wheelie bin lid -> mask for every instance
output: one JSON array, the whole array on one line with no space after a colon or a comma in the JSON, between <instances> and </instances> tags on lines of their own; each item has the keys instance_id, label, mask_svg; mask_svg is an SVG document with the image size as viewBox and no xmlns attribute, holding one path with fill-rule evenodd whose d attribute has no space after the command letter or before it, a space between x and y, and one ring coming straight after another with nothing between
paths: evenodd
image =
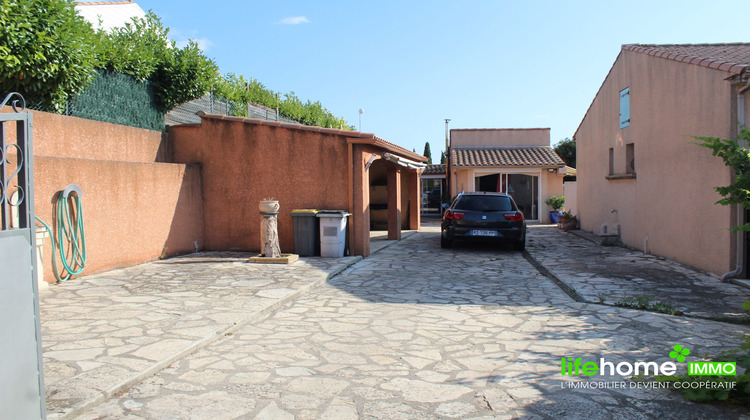
<instances>
[{"instance_id":1,"label":"wheelie bin lid","mask_svg":"<svg viewBox=\"0 0 750 420\"><path fill-rule=\"evenodd\" d=\"M317 217L344 217L349 216L352 214L345 210L319 210L317 214Z\"/></svg>"},{"instance_id":2,"label":"wheelie bin lid","mask_svg":"<svg viewBox=\"0 0 750 420\"><path fill-rule=\"evenodd\" d=\"M316 214L320 211L316 209L293 209L291 213L292 216L299 215L314 215Z\"/></svg>"}]
</instances>

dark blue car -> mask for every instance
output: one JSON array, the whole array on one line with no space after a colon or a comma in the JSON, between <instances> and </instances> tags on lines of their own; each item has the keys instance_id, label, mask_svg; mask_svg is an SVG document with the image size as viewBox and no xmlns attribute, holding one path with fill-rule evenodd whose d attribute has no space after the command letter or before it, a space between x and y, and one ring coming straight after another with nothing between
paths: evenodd
<instances>
[{"instance_id":1,"label":"dark blue car","mask_svg":"<svg viewBox=\"0 0 750 420\"><path fill-rule=\"evenodd\" d=\"M508 195L500 193L477 192L459 194L443 215L441 227L441 247L448 248L456 241L468 241L501 242L512 244L515 250L525 250L526 223L514 200Z\"/></svg>"}]
</instances>

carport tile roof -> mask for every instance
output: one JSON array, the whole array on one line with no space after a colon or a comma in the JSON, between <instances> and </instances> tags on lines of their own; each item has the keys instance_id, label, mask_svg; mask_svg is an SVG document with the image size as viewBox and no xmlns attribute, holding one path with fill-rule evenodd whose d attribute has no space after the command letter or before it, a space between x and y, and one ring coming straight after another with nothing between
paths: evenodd
<instances>
[{"instance_id":1,"label":"carport tile roof","mask_svg":"<svg viewBox=\"0 0 750 420\"><path fill-rule=\"evenodd\" d=\"M444 164L428 164L422 174L425 175L435 175L446 174L446 165Z\"/></svg>"},{"instance_id":2,"label":"carport tile roof","mask_svg":"<svg viewBox=\"0 0 750 420\"><path fill-rule=\"evenodd\" d=\"M451 165L457 167L560 167L565 166L564 162L550 146L506 146L504 147L456 147L451 149Z\"/></svg>"}]
</instances>

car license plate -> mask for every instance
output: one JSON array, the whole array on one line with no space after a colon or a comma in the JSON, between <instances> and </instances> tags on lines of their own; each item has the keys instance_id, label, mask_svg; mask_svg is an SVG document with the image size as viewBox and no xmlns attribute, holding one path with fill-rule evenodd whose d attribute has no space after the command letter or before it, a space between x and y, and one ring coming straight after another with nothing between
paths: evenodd
<instances>
[{"instance_id":1,"label":"car license plate","mask_svg":"<svg viewBox=\"0 0 750 420\"><path fill-rule=\"evenodd\" d=\"M470 232L471 236L496 236L498 235L497 231L487 230L471 230Z\"/></svg>"}]
</instances>

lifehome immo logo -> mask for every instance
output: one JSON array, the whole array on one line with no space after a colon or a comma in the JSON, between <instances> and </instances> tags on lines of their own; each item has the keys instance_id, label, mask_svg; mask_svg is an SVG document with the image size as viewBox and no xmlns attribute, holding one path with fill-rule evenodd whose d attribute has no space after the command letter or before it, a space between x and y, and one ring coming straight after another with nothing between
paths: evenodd
<instances>
[{"instance_id":1,"label":"lifehome immo logo","mask_svg":"<svg viewBox=\"0 0 750 420\"><path fill-rule=\"evenodd\" d=\"M562 375L576 377L583 375L591 377L600 376L603 381L616 375L639 377L653 375L671 376L676 374L678 369L677 363L684 363L691 352L688 348L678 344L673 346L669 354L671 360L659 363L655 361L638 361L634 362L610 360L601 356L598 361L587 361L580 358L562 357L560 366ZM689 362L687 366L687 374L691 376L736 376L736 362ZM624 382L608 382L581 382L569 383L569 388L586 388L590 387L609 388L625 388L629 385ZM722 383L706 381L708 382L690 382L690 388L700 387L719 388L734 387L735 382ZM629 384L630 388L643 387L669 387L669 383L638 382ZM674 388L680 388L680 382L673 382ZM566 384L561 383L561 388Z\"/></svg>"}]
</instances>

